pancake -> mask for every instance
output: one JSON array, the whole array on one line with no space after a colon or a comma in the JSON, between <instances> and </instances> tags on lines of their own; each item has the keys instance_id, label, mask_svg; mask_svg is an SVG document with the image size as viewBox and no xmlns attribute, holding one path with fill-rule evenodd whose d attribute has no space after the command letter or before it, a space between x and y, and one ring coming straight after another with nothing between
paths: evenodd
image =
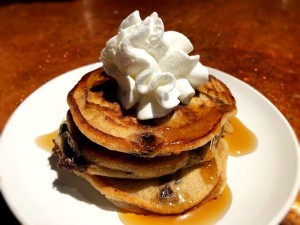
<instances>
[{"instance_id":1,"label":"pancake","mask_svg":"<svg viewBox=\"0 0 300 225\"><path fill-rule=\"evenodd\" d=\"M118 101L118 85L114 79L106 75L102 68L100 68L85 75L69 93L67 99L74 122L82 133L90 140L110 150L126 153L139 155L145 157L151 157L178 154L183 151L193 150L206 144L221 133L223 127L230 117L236 114L236 107L235 100L230 91L220 80L210 75L208 82L202 85L197 89L195 94L187 105L180 105L174 109L172 113L162 118L145 121L139 121L135 116L135 110L123 110Z\"/></svg>"},{"instance_id":2,"label":"pancake","mask_svg":"<svg viewBox=\"0 0 300 225\"><path fill-rule=\"evenodd\" d=\"M69 110L66 119L66 120L62 125L58 136L54 141L56 147L55 147L54 151L59 160L60 167L69 168L93 175L98 175L121 178L144 179L158 177L175 172L180 169L200 164L206 161L211 160L212 156L211 152L209 151L210 143L191 151L184 151L179 154L172 154L168 156L159 156L151 158L140 157L138 156L109 150L102 146L93 143L80 132L74 122Z\"/></svg>"},{"instance_id":3,"label":"pancake","mask_svg":"<svg viewBox=\"0 0 300 225\"><path fill-rule=\"evenodd\" d=\"M111 202L121 209L127 210L132 212L141 213L174 214L181 213L199 204L204 203L220 195L225 188L226 180L227 145L227 143L221 139L216 146L211 149L213 156L211 160L206 162L199 166L195 166L180 170L173 174L158 178L139 180L111 178L100 176L92 175L75 171L76 174L84 178L89 182Z\"/></svg>"},{"instance_id":4,"label":"pancake","mask_svg":"<svg viewBox=\"0 0 300 225\"><path fill-rule=\"evenodd\" d=\"M67 113L66 120L61 126L58 137L54 141L53 154L59 159L58 167L67 169L84 178L110 201L121 209L139 213L178 214L218 196L223 192L226 182L227 144L222 138L227 133L233 131L228 120L236 114L236 102L229 89L220 80L210 75L208 81L198 88L188 104L175 107L171 113L161 118L141 121L136 118L135 108L126 111L119 103L117 82L106 74L101 67L85 75L81 79L68 94L67 99L70 108Z\"/></svg>"}]
</instances>

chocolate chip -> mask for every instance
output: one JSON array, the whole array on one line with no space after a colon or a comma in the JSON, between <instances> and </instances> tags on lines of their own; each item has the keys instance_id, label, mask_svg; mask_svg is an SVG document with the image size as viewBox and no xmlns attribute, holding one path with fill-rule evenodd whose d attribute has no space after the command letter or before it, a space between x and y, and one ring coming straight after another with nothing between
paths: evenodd
<instances>
[{"instance_id":1,"label":"chocolate chip","mask_svg":"<svg viewBox=\"0 0 300 225\"><path fill-rule=\"evenodd\" d=\"M169 198L173 195L173 191L170 186L165 186L161 188L160 191L160 199L164 199Z\"/></svg>"},{"instance_id":2,"label":"chocolate chip","mask_svg":"<svg viewBox=\"0 0 300 225\"><path fill-rule=\"evenodd\" d=\"M86 159L82 156L77 144L70 134L70 130L68 125L66 121L60 126L59 135L60 142L57 143L55 142L54 154L58 157L59 160L58 165L59 168L64 168L73 170L74 169L78 170L82 172L85 171L85 165L87 165L87 163Z\"/></svg>"},{"instance_id":3,"label":"chocolate chip","mask_svg":"<svg viewBox=\"0 0 300 225\"><path fill-rule=\"evenodd\" d=\"M143 133L145 134L141 134L139 138L140 138L141 144L143 147L144 152L143 153L144 155L148 155L149 153L151 154L154 150L155 152L155 146L156 148L155 144L156 138L153 134L149 133Z\"/></svg>"},{"instance_id":4,"label":"chocolate chip","mask_svg":"<svg viewBox=\"0 0 300 225\"><path fill-rule=\"evenodd\" d=\"M141 137L142 142L147 143L145 144L150 144L154 143L156 138L155 137L153 134L142 134Z\"/></svg>"}]
</instances>

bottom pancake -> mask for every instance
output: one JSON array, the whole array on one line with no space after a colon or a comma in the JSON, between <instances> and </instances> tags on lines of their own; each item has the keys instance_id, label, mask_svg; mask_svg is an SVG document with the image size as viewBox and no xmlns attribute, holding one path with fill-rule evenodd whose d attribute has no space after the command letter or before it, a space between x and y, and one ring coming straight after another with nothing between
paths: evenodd
<instances>
[{"instance_id":1,"label":"bottom pancake","mask_svg":"<svg viewBox=\"0 0 300 225\"><path fill-rule=\"evenodd\" d=\"M168 175L162 177L142 180L138 180L113 178L87 174L82 172L74 171L77 175L81 176L89 182L110 201L118 207L125 210L138 213L145 213L150 212L160 214L179 214L199 204L207 201L220 195L224 190L226 183L226 165L228 153L227 148L227 144L224 140L220 139L218 143L211 150L213 156L212 160L203 163L203 164L179 170L175 173Z\"/></svg>"}]
</instances>

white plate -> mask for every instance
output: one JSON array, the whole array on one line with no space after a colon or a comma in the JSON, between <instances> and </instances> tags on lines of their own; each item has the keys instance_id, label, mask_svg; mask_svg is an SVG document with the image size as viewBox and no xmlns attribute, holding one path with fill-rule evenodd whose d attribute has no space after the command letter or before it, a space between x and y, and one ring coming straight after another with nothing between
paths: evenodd
<instances>
[{"instance_id":1,"label":"white plate","mask_svg":"<svg viewBox=\"0 0 300 225\"><path fill-rule=\"evenodd\" d=\"M116 208L109 203L85 181L68 172L57 171L51 167L49 159L50 153L39 148L35 143L35 139L39 136L56 130L65 116L68 106L66 102L66 96L69 91L85 73L102 66L98 63L73 70L48 82L29 96L12 115L2 134L0 150L0 167L2 191L5 199L17 218L24 224L36 225L43 224L108 224L121 225ZM228 164L228 183L233 195L232 205L224 217L217 224L278 224L290 208L297 193L299 185L299 156L297 139L288 123L275 107L264 97L255 90L241 81L229 75L214 69L209 69L211 73L228 85L237 101L238 111L238 118L251 130L255 133L258 139L258 148L254 153L241 157L229 157Z\"/></svg>"}]
</instances>

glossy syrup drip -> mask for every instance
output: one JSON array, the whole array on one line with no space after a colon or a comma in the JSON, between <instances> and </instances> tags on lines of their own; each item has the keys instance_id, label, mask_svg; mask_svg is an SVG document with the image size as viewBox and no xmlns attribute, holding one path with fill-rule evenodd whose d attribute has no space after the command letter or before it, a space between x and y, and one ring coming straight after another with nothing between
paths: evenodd
<instances>
[{"instance_id":1,"label":"glossy syrup drip","mask_svg":"<svg viewBox=\"0 0 300 225\"><path fill-rule=\"evenodd\" d=\"M54 146L53 139L57 137L58 133L58 132L56 129L55 131L39 136L35 139L35 143L41 148L44 150L51 152L51 151Z\"/></svg>"},{"instance_id":2,"label":"glossy syrup drip","mask_svg":"<svg viewBox=\"0 0 300 225\"><path fill-rule=\"evenodd\" d=\"M175 225L207 225L216 223L222 216L226 213L230 206L232 198L231 191L227 185L222 195L217 198L206 203L196 208L179 215L163 216L151 214L147 215L138 214L120 211L119 214L120 219L124 225L166 225L170 224Z\"/></svg>"},{"instance_id":3,"label":"glossy syrup drip","mask_svg":"<svg viewBox=\"0 0 300 225\"><path fill-rule=\"evenodd\" d=\"M210 160L212 161L205 162L204 165L202 165L201 175L206 184L210 185L214 185L219 177L218 176L216 173L217 169L217 166L215 160Z\"/></svg>"},{"instance_id":4,"label":"glossy syrup drip","mask_svg":"<svg viewBox=\"0 0 300 225\"><path fill-rule=\"evenodd\" d=\"M229 148L229 155L234 156L242 156L248 154L256 150L257 144L257 139L254 133L250 130L236 117L232 118L230 121L233 127L233 132L229 134L226 135L224 139L225 139L228 144Z\"/></svg>"}]
</instances>

